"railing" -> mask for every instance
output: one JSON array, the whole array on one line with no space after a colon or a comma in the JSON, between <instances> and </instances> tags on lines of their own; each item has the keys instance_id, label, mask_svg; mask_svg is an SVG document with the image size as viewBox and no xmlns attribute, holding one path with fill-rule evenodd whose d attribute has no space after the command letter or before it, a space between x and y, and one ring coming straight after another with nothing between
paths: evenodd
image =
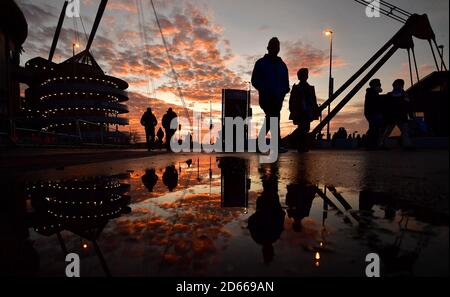
<instances>
[{"instance_id":1,"label":"railing","mask_svg":"<svg viewBox=\"0 0 450 297\"><path fill-rule=\"evenodd\" d=\"M78 134L79 137L81 141L82 142L87 139L93 139L90 137L86 137L83 139L81 124L87 125L98 126L100 129L100 142L103 146L104 144L104 125L100 124L101 123L96 123L83 120L77 120L76 123L76 127Z\"/></svg>"},{"instance_id":2,"label":"railing","mask_svg":"<svg viewBox=\"0 0 450 297\"><path fill-rule=\"evenodd\" d=\"M15 122L13 121L11 125L12 128L10 133L3 131L0 132L0 144L9 144L38 146L42 145L57 146L69 146L92 145L100 145L104 146L109 145L122 145L129 144L130 134L118 131L109 132L106 128L106 125L82 120L76 120L76 130L74 134L53 132L28 128L17 127ZM87 126L94 126L100 128L94 130L90 127L87 131L82 128Z\"/></svg>"},{"instance_id":3,"label":"railing","mask_svg":"<svg viewBox=\"0 0 450 297\"><path fill-rule=\"evenodd\" d=\"M14 131L15 131L12 137L14 142L18 144L31 145L55 145L59 144L74 145L81 145L81 140L79 136L75 135L60 133L50 132L25 128L15 128Z\"/></svg>"},{"instance_id":4,"label":"railing","mask_svg":"<svg viewBox=\"0 0 450 297\"><path fill-rule=\"evenodd\" d=\"M83 144L99 144L103 145L108 144L129 144L130 140L130 136L128 133L117 131L112 131L114 132L107 131L107 125L88 121L80 119L76 121L76 128L78 136ZM99 128L99 130L93 130L83 131L82 126L94 126Z\"/></svg>"}]
</instances>

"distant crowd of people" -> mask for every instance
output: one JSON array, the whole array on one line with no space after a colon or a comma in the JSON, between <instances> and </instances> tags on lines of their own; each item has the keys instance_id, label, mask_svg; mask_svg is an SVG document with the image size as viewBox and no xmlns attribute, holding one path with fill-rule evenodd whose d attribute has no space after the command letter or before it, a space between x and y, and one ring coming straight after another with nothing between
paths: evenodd
<instances>
[{"instance_id":1,"label":"distant crowd of people","mask_svg":"<svg viewBox=\"0 0 450 297\"><path fill-rule=\"evenodd\" d=\"M364 114L369 124L369 129L367 135L367 146L372 149L385 148L387 140L396 126L400 129L401 133L402 146L407 149L412 149L412 143L409 134L409 120L414 118L411 107L410 99L404 89L405 83L402 79L398 79L393 82L393 90L385 95L380 95L383 91L380 79L373 79L370 83L366 93L364 110Z\"/></svg>"},{"instance_id":2,"label":"distant crowd of people","mask_svg":"<svg viewBox=\"0 0 450 297\"><path fill-rule=\"evenodd\" d=\"M164 135L165 137L165 147L170 151L170 143L174 135L177 130L172 128L173 126L178 127L177 115L172 108L169 108L162 118L162 125L155 134L156 126L158 125L158 121L151 108L149 107L142 117L140 123L145 128L146 140L147 147L149 151L158 147L162 150ZM175 125L171 126L171 122L175 119Z\"/></svg>"}]
</instances>

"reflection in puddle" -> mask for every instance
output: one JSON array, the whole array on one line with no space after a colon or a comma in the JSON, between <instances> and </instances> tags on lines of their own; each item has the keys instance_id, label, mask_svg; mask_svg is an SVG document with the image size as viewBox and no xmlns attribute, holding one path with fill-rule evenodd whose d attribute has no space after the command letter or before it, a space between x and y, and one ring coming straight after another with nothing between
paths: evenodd
<instances>
[{"instance_id":1,"label":"reflection in puddle","mask_svg":"<svg viewBox=\"0 0 450 297\"><path fill-rule=\"evenodd\" d=\"M58 181L48 181L31 184L26 188L26 194L34 210L29 216L31 227L39 234L46 236L56 235L64 255L69 254L61 233L64 229L69 231L92 244L106 274L110 275L109 269L104 259L97 242L104 228L110 220L117 218L124 214L130 213L131 209L127 206L131 199L123 194L129 190L129 185L120 183L119 179L127 176L99 176L94 178L89 178ZM82 243L83 248L87 248L89 243Z\"/></svg>"},{"instance_id":2,"label":"reflection in puddle","mask_svg":"<svg viewBox=\"0 0 450 297\"><path fill-rule=\"evenodd\" d=\"M71 252L80 253L82 276L202 276L364 276L365 256L372 252L378 253L382 261L382 274L387 275L448 275L448 216L416 205L409 200L384 192L371 191L367 185L363 190L338 187L308 179L300 164L282 167L279 163L260 165L254 158L219 157L202 155L192 159L177 156L170 164L144 159L129 162L126 169L114 163L105 163L104 168L87 165L67 169L66 176L58 177L58 173L40 173L32 181L25 178L24 185L15 180L6 192L12 199L5 200L6 215L2 214L1 236L4 242L0 256L5 264L3 274L64 275L64 255Z\"/></svg>"}]
</instances>

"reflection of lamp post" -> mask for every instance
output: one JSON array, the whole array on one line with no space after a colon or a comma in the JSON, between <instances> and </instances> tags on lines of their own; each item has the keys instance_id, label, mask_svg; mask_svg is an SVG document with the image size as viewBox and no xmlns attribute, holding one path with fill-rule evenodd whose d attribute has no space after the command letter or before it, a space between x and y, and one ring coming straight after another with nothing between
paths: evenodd
<instances>
[{"instance_id":1,"label":"reflection of lamp post","mask_svg":"<svg viewBox=\"0 0 450 297\"><path fill-rule=\"evenodd\" d=\"M332 76L332 71L333 55L332 57L333 49L333 32L332 30L328 30L324 32L326 36L330 37L330 59L329 78L329 94L328 98L330 99L332 97L333 93L334 80ZM328 121L327 126L327 140L330 140L330 121ZM328 103L328 115L330 114L331 110L331 101L329 105Z\"/></svg>"},{"instance_id":2,"label":"reflection of lamp post","mask_svg":"<svg viewBox=\"0 0 450 297\"><path fill-rule=\"evenodd\" d=\"M77 43L73 43L73 56L75 56L75 48L80 48L80 45Z\"/></svg>"}]
</instances>

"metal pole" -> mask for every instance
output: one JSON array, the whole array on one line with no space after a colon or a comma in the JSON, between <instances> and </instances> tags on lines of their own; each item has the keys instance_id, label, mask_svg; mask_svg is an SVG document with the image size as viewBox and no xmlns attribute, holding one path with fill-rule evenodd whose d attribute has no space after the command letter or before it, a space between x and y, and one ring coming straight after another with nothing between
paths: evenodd
<instances>
[{"instance_id":1,"label":"metal pole","mask_svg":"<svg viewBox=\"0 0 450 297\"><path fill-rule=\"evenodd\" d=\"M414 64L416 73L417 80L419 83L420 79L419 70L417 64L416 56L415 54L415 50L413 46L412 51Z\"/></svg>"},{"instance_id":2,"label":"metal pole","mask_svg":"<svg viewBox=\"0 0 450 297\"><path fill-rule=\"evenodd\" d=\"M56 29L53 39L49 54L49 56L48 60L51 61L52 61L56 48L63 23L66 11L68 5L68 1L65 1L62 8L59 19Z\"/></svg>"},{"instance_id":3,"label":"metal pole","mask_svg":"<svg viewBox=\"0 0 450 297\"><path fill-rule=\"evenodd\" d=\"M100 126L100 132L101 140L101 144L104 145L104 140L103 129L104 127L101 123Z\"/></svg>"},{"instance_id":4,"label":"metal pole","mask_svg":"<svg viewBox=\"0 0 450 297\"><path fill-rule=\"evenodd\" d=\"M410 49L407 49L408 58L409 68L410 79L411 87L414 85L413 78L412 70L411 57Z\"/></svg>"},{"instance_id":5,"label":"metal pole","mask_svg":"<svg viewBox=\"0 0 450 297\"><path fill-rule=\"evenodd\" d=\"M80 120L76 120L76 126L80 141L81 144L83 142L82 137L80 124Z\"/></svg>"},{"instance_id":6,"label":"metal pole","mask_svg":"<svg viewBox=\"0 0 450 297\"><path fill-rule=\"evenodd\" d=\"M441 59L441 71L443 71L444 67L444 62L443 58L444 54L444 45L440 45L439 47Z\"/></svg>"},{"instance_id":7,"label":"metal pole","mask_svg":"<svg viewBox=\"0 0 450 297\"><path fill-rule=\"evenodd\" d=\"M329 77L329 94L328 98L330 99L332 97L333 93L333 79L332 75L333 51L333 33L332 31L328 31L330 32L330 58ZM330 140L330 122L328 122L327 125L327 140ZM328 103L328 115L330 114L331 110L331 101L329 105Z\"/></svg>"},{"instance_id":8,"label":"metal pole","mask_svg":"<svg viewBox=\"0 0 450 297\"><path fill-rule=\"evenodd\" d=\"M439 47L435 39L433 39L433 42L436 47L441 60L441 66L443 66L443 70L447 71L447 67L445 63L444 58L443 45L442 48L442 54L440 50L439 52Z\"/></svg>"},{"instance_id":9,"label":"metal pole","mask_svg":"<svg viewBox=\"0 0 450 297\"><path fill-rule=\"evenodd\" d=\"M440 67L439 67L438 63L434 50L433 45L430 39L429 42L429 43L433 57L437 71L439 71Z\"/></svg>"}]
</instances>

